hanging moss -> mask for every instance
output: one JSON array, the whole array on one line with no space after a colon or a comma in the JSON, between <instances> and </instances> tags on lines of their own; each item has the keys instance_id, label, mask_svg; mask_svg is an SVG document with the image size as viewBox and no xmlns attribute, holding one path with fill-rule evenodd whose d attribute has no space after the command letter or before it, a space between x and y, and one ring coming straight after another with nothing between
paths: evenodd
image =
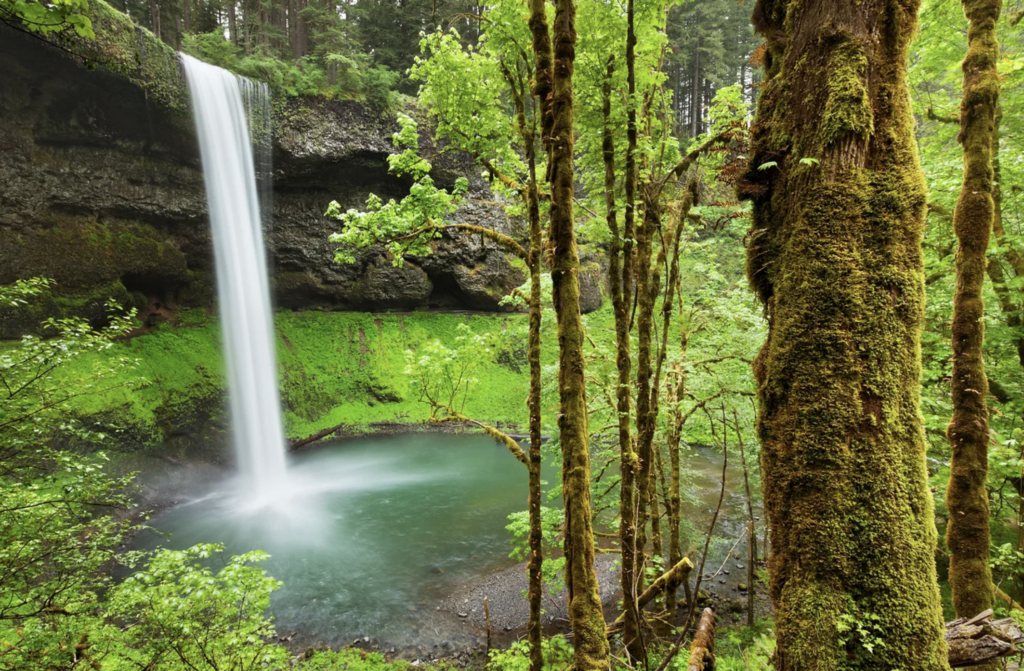
<instances>
[{"instance_id":1,"label":"hanging moss","mask_svg":"<svg viewBox=\"0 0 1024 671\"><path fill-rule=\"evenodd\" d=\"M774 666L778 671L853 669L948 670L934 558L936 541L919 404L920 353L919 340L924 298L921 243L926 198L916 150L906 77L909 42L916 30L917 2L810 3L805 0L758 0L754 23L766 40L765 79L752 132L751 164L739 193L755 205L747 261L748 278L767 311L769 335L753 366L759 389L759 430L765 504L771 537L770 592L775 609L777 642ZM883 646L868 647L856 637L843 637L840 624L872 615ZM809 156L821 162L811 168L798 162ZM758 170L770 161L778 167Z\"/></svg>"}]
</instances>

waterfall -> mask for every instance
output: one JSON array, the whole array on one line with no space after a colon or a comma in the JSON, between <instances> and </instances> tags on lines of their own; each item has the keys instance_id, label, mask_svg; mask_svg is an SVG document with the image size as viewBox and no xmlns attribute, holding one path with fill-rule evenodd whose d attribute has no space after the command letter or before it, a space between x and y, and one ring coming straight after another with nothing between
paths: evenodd
<instances>
[{"instance_id":1,"label":"waterfall","mask_svg":"<svg viewBox=\"0 0 1024 671\"><path fill-rule=\"evenodd\" d=\"M269 96L265 84L252 83L225 70L182 54L198 135L214 245L219 306L224 339L230 408L236 453L242 474L259 503L268 503L286 484L285 442L280 404L265 249L251 139L269 133ZM244 89L256 131L250 136L243 96ZM262 175L265 185L270 175Z\"/></svg>"}]
</instances>

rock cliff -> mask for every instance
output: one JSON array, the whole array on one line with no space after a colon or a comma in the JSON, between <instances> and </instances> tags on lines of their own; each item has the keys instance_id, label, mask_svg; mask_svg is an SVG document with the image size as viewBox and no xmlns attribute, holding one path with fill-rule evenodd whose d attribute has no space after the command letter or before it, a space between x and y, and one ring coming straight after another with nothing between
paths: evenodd
<instances>
[{"instance_id":1,"label":"rock cliff","mask_svg":"<svg viewBox=\"0 0 1024 671\"><path fill-rule=\"evenodd\" d=\"M55 291L30 313L0 316L0 337L13 337L30 329L41 317L74 315L101 318L107 297L136 307L152 321L189 307L211 307L215 299L211 242L199 156L183 82L173 50L98 0L91 4L98 39L69 45L70 53L0 25L0 217L0 284L33 275L56 279ZM344 207L360 207L371 192L387 197L402 197L410 184L386 172L395 119L349 102L299 98L274 101L273 214L266 228L276 305L287 309L354 310L464 309L495 311L501 297L524 280L522 269L492 244L450 235L436 243L433 256L408 259L403 268L395 268L382 252L367 252L354 265L337 265L328 237L337 223L322 217L328 203L336 198ZM458 217L522 238L518 223L506 216L468 159L425 144L422 151L435 165L435 181L445 186L464 173L473 176L471 198ZM600 290L590 297L590 310L600 305Z\"/></svg>"}]
</instances>

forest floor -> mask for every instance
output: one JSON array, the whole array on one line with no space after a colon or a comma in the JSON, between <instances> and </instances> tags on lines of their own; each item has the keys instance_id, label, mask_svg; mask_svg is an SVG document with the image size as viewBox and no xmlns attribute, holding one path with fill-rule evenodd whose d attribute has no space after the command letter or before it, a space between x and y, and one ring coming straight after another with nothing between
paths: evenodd
<instances>
[{"instance_id":1,"label":"forest floor","mask_svg":"<svg viewBox=\"0 0 1024 671\"><path fill-rule=\"evenodd\" d=\"M466 582L441 599L435 608L439 615L449 621L458 618L464 630L453 633L451 640L431 647L389 648L371 640L354 642L355 646L365 650L385 652L389 658L431 664L445 661L462 667L482 666L485 656L488 624L484 608L484 598L488 601L491 647L502 648L526 638L529 609L525 595L528 585L526 563L522 562ZM738 627L746 625L747 590L739 590L733 580L719 582L717 577L701 587L700 607L711 607L717 614L720 628ZM599 554L595 563L607 622L613 622L619 616L622 593L619 587L618 556L610 554ZM570 633L570 629L564 589L557 592L545 589L543 600L544 615L542 619L546 636ZM765 586L758 584L754 594L754 620L770 618L773 612ZM686 610L680 606L672 622L673 626L682 626L686 618Z\"/></svg>"}]
</instances>

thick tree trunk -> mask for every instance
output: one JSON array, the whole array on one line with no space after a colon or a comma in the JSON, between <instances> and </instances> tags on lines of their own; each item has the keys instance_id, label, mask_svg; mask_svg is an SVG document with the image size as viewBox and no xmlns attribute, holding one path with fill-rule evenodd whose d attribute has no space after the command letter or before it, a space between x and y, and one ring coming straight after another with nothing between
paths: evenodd
<instances>
[{"instance_id":1,"label":"thick tree trunk","mask_svg":"<svg viewBox=\"0 0 1024 671\"><path fill-rule=\"evenodd\" d=\"M865 0L857 4L806 0L758 0L754 24L766 41L765 76L752 133L751 161L740 194L754 202L751 238L747 253L747 277L768 312L769 335L754 363L760 403L758 420L765 506L770 528L770 593L775 608L777 645L773 667L778 671L829 671L847 667L851 655L866 668L898 668L928 671L948 669L934 559L936 539L919 403L920 365L919 340L924 298L921 241L926 202L924 182L916 152L906 73L909 43L916 30L917 0ZM871 652L853 641L840 647L839 621L876 614L883 646ZM808 156L821 162L811 166L799 162Z\"/></svg>"},{"instance_id":2,"label":"thick tree trunk","mask_svg":"<svg viewBox=\"0 0 1024 671\"><path fill-rule=\"evenodd\" d=\"M1002 0L962 0L969 23L967 56L963 64L964 75L959 138L964 150L964 179L953 222L959 245L956 257L956 287L953 300L952 343L954 355L951 380L953 415L948 431L952 452L946 502L950 513L946 541L950 551L950 584L958 617L972 617L992 607L993 598L989 551L990 538L987 481L988 416L985 398L989 389L983 363L984 309L981 293L986 269L986 254L994 217L992 157L995 137L995 117L999 93L997 25Z\"/></svg>"}]
</instances>

